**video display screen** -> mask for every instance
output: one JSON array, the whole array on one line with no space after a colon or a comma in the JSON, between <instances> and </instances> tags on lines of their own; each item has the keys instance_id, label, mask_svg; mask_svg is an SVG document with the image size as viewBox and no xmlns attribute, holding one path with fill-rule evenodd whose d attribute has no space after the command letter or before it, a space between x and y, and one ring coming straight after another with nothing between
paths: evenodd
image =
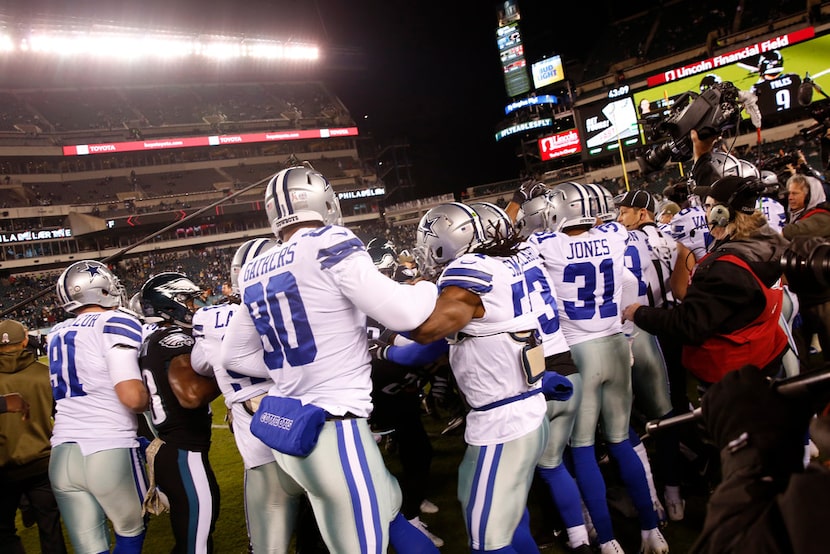
<instances>
[{"instance_id":1,"label":"video display screen","mask_svg":"<svg viewBox=\"0 0 830 554\"><path fill-rule=\"evenodd\" d=\"M543 137L538 139L538 144L541 160L545 161L566 156L581 153L581 147L579 133L575 128L555 134Z\"/></svg>"},{"instance_id":2,"label":"video display screen","mask_svg":"<svg viewBox=\"0 0 830 554\"><path fill-rule=\"evenodd\" d=\"M674 100L681 94L688 91L699 93L708 84L724 81L732 82L738 89L753 91L758 97L758 105L763 118L801 106L798 100L798 89L807 77L824 90L830 90L830 34L814 38L814 29L811 27L746 46L740 49L680 67L674 68L648 78L649 88L634 94L634 101L640 115L664 110L672 105ZM819 93L814 92L813 99L823 98ZM749 117L744 111L743 117Z\"/></svg>"},{"instance_id":3,"label":"video display screen","mask_svg":"<svg viewBox=\"0 0 830 554\"><path fill-rule=\"evenodd\" d=\"M500 58L504 74L505 85L508 96L515 97L530 91L531 85L526 60L524 56L524 48L518 22L513 22L498 28L496 32Z\"/></svg>"},{"instance_id":4,"label":"video display screen","mask_svg":"<svg viewBox=\"0 0 830 554\"><path fill-rule=\"evenodd\" d=\"M618 150L621 143L624 148L637 146L641 144L638 122L638 116L632 96L626 96L621 98L605 100L581 107L576 111L579 115L579 128L585 144L585 155L591 157L607 154Z\"/></svg>"}]
</instances>

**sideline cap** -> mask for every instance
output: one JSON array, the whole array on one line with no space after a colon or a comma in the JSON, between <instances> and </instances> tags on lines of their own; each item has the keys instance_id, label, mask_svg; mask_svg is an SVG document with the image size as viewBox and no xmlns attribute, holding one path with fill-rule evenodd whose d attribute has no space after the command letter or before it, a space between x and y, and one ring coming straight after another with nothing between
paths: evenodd
<instances>
[{"instance_id":1,"label":"sideline cap","mask_svg":"<svg viewBox=\"0 0 830 554\"><path fill-rule=\"evenodd\" d=\"M649 192L642 190L633 190L625 193L616 203L619 206L638 208L646 209L651 212L655 211L656 204L653 196Z\"/></svg>"},{"instance_id":2,"label":"sideline cap","mask_svg":"<svg viewBox=\"0 0 830 554\"><path fill-rule=\"evenodd\" d=\"M7 319L0 322L0 344L15 344L22 343L26 337L26 329L22 324L14 320Z\"/></svg>"}]
</instances>

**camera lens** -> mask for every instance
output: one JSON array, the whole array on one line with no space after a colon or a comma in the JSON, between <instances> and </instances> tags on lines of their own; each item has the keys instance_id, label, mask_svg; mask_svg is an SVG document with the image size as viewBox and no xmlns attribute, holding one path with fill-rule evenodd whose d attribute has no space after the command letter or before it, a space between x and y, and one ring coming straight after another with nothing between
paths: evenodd
<instances>
[{"instance_id":1,"label":"camera lens","mask_svg":"<svg viewBox=\"0 0 830 554\"><path fill-rule=\"evenodd\" d=\"M673 142L666 142L651 149L643 156L638 156L637 159L641 174L648 174L659 170L664 167L671 157L673 148Z\"/></svg>"}]
</instances>

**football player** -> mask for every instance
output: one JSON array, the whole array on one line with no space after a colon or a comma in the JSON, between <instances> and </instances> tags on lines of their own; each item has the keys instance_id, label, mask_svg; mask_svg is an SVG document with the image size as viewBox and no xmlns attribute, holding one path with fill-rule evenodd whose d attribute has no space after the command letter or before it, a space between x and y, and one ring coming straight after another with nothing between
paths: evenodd
<instances>
[{"instance_id":1,"label":"football player","mask_svg":"<svg viewBox=\"0 0 830 554\"><path fill-rule=\"evenodd\" d=\"M50 373L56 408L49 473L54 493L75 552L95 553L109 551L109 532L106 520L111 521L115 536L115 547L119 552L141 553L145 533L142 504L147 489L137 435L137 415L147 409L148 396L138 364L138 353L141 343L141 325L134 315L119 307L126 302L120 280L102 263L90 260L73 263L58 277L56 293L63 309L76 316L54 326L48 337Z\"/></svg>"},{"instance_id":2,"label":"football player","mask_svg":"<svg viewBox=\"0 0 830 554\"><path fill-rule=\"evenodd\" d=\"M399 513L401 495L398 483L388 471L366 420L371 412L371 372L366 329L366 314L397 332L415 328L428 317L437 295L434 283L398 284L378 272L362 242L348 229L340 225L341 215L337 197L329 180L308 166L295 166L278 172L267 184L265 198L266 211L274 233L283 244L248 263L238 277L242 306L233 317L222 347L222 364L226 370L273 380L267 397L295 400L324 409L326 416L313 447L305 457L273 449L279 475L279 486L292 497L307 493L325 543L332 552L384 552L390 540L398 552L434 552L437 548ZM291 505L281 506L273 525L291 525L295 514Z\"/></svg>"},{"instance_id":3,"label":"football player","mask_svg":"<svg viewBox=\"0 0 830 554\"><path fill-rule=\"evenodd\" d=\"M529 531L526 503L536 464L547 442L548 426L540 379L545 370L538 320L545 305L534 306L530 290L540 290L549 297L550 288L539 258L528 248L519 248L520 239L502 236L501 240L488 240L480 215L468 206L454 202L440 205L428 211L419 223L416 248L422 251L425 262L424 273L433 274L443 269L438 280L440 292L434 311L411 335L423 345L450 336L450 364L458 386L471 407L466 419L465 440L468 446L459 469L458 497L462 504L471 553L529 551L537 549ZM523 352L527 355L527 364L520 364Z\"/></svg>"},{"instance_id":4,"label":"football player","mask_svg":"<svg viewBox=\"0 0 830 554\"><path fill-rule=\"evenodd\" d=\"M676 260L677 250L675 241L661 232L655 222L656 201L652 195L644 190L632 190L621 196L616 202L619 207L618 221L628 230L629 241L626 253L626 266L638 277L641 301L651 306L670 308L674 302L670 288L669 279ZM630 338L633 359L632 372L632 384L636 406L648 419L660 419L673 415L666 361L657 338L628 322L623 326ZM657 458L666 486L664 498L666 503L666 514L671 521L683 520L685 502L680 497L678 469L679 442L676 433L670 432L657 436ZM637 436L634 447L642 462L648 478L651 495L659 516L663 517L662 503L656 494L646 450Z\"/></svg>"},{"instance_id":5,"label":"football player","mask_svg":"<svg viewBox=\"0 0 830 554\"><path fill-rule=\"evenodd\" d=\"M150 408L152 423L158 435L158 449L152 461L156 483L169 500L171 524L175 541L173 552L191 554L213 552L212 535L219 510L220 496L219 487L209 461L212 415L209 403L221 393L214 378L198 375L191 366L190 355L193 348L192 324L196 298L203 292L182 273L164 272L150 278L141 289L141 302L145 319L159 322L159 328L144 340L139 358L142 374L150 394Z\"/></svg>"},{"instance_id":6,"label":"football player","mask_svg":"<svg viewBox=\"0 0 830 554\"><path fill-rule=\"evenodd\" d=\"M551 303L548 307L548 313L541 314L539 321L545 352L546 368L555 371L569 380L573 389L573 396L566 401L547 401L547 415L549 422L549 436L545 450L537 465L537 473L546 484L566 528L569 546L576 550L589 543L588 531L583 515L581 494L573 477L564 464L564 454L572 433L576 416L582 398L582 378L572 358L569 347L561 329L558 310L555 300L556 295L553 283L549 279ZM555 217L549 200L550 190L543 194L527 201L522 206L522 218L517 224L523 237L527 238L534 233L548 230Z\"/></svg>"},{"instance_id":7,"label":"football player","mask_svg":"<svg viewBox=\"0 0 830 554\"><path fill-rule=\"evenodd\" d=\"M238 274L244 264L277 245L275 239L257 238L245 242L237 249L231 263L231 288L227 303L200 308L193 316L193 338L195 342L191 355L191 364L195 372L206 377L215 377L217 384L223 395L236 445L242 457L244 469L244 494L245 512L249 539L254 552L274 552L287 549L291 536L291 528L272 524L275 506L298 500L289 498L277 484L278 476L275 461L270 449L250 432L250 425L258 397L267 393L271 381L262 377L251 377L228 371L220 364L222 342L232 316L239 308Z\"/></svg>"},{"instance_id":8,"label":"football player","mask_svg":"<svg viewBox=\"0 0 830 554\"><path fill-rule=\"evenodd\" d=\"M437 512L439 508L426 498L433 452L432 446L422 421L421 410L422 387L429 377L425 366L434 364L433 358L420 364L417 360L408 360L406 364L397 363L386 354L391 351L410 350L403 345L415 343L391 331L379 322L367 317L367 331L372 357L372 394L373 410L369 421L373 432L380 434L394 432L394 438L402 469L400 480L402 495L401 512L408 521L423 533L438 547L443 546L444 540L430 532L420 517L421 512ZM391 245L366 248L378 271L400 282L408 281L407 276L398 272L397 255ZM426 352L420 352L418 357L423 357Z\"/></svg>"},{"instance_id":9,"label":"football player","mask_svg":"<svg viewBox=\"0 0 830 554\"><path fill-rule=\"evenodd\" d=\"M784 73L783 62L783 57L780 51L774 50L759 55L757 66L759 77L758 81L753 85L752 90L757 96L757 104L763 117L771 114L798 106L798 91L801 84L801 79L799 75L790 73Z\"/></svg>"},{"instance_id":10,"label":"football player","mask_svg":"<svg viewBox=\"0 0 830 554\"><path fill-rule=\"evenodd\" d=\"M629 420L632 403L629 345L622 331L620 306L624 286L635 288L632 294L636 297L637 280L625 267L624 258L629 235L621 224L613 222L594 227L598 216L592 207L592 194L581 184L564 182L553 189L548 199L551 204L551 218L548 231L531 235L529 242L540 254L557 290L556 298L562 329L583 382L583 394L570 442L577 482L596 529L602 552L617 552L621 550L614 536L605 496L605 485L594 455L595 429L601 417L603 433L611 455L619 464L622 476L639 514L643 551L650 553L668 552L668 547L657 526L657 515L654 509L642 463L629 441Z\"/></svg>"}]
</instances>

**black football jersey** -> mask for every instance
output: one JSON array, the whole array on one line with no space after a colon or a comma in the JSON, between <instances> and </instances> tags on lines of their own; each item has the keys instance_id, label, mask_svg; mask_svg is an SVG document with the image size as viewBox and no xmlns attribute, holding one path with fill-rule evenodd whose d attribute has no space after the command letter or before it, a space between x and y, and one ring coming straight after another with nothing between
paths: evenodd
<instances>
[{"instance_id":1,"label":"black football jersey","mask_svg":"<svg viewBox=\"0 0 830 554\"><path fill-rule=\"evenodd\" d=\"M145 339L141 349L139 364L150 395L150 409L153 424L162 440L177 448L194 451L204 451L210 448L212 416L209 406L193 409L184 408L179 403L169 383L168 370L171 360L180 355L190 353L195 342L189 331L176 326L159 328Z\"/></svg>"},{"instance_id":2,"label":"black football jersey","mask_svg":"<svg viewBox=\"0 0 830 554\"><path fill-rule=\"evenodd\" d=\"M758 97L757 103L762 116L776 113L776 112L798 107L798 90L801 84L801 78L795 74L782 74L777 79L760 81L753 86L753 91Z\"/></svg>"}]
</instances>

